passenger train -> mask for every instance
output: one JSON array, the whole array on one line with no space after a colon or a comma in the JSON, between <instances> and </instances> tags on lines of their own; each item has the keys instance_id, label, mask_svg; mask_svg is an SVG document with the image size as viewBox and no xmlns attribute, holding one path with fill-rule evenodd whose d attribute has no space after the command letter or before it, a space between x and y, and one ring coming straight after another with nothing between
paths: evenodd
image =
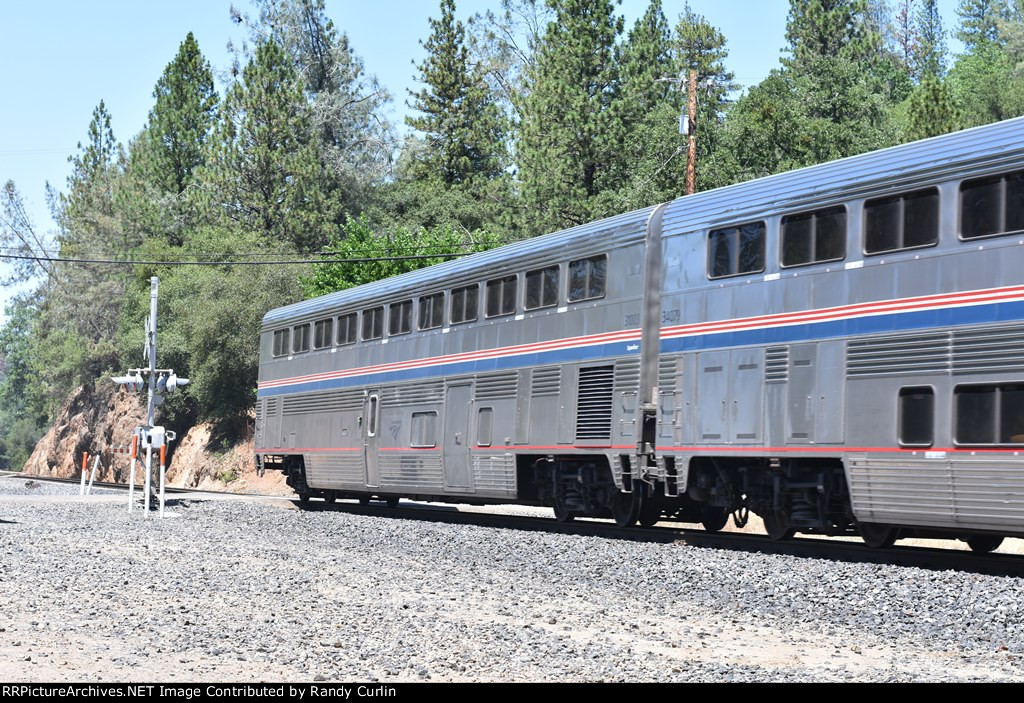
<instances>
[{"instance_id":1,"label":"passenger train","mask_svg":"<svg viewBox=\"0 0 1024 703\"><path fill-rule=\"evenodd\" d=\"M857 534L874 547L911 535L964 539L976 551L994 550L1005 536L1024 535L1024 119L1016 119L705 192L270 311L262 321L255 448L259 467L283 471L301 499L422 500L483 504L510 503L551 506L558 520L608 516L621 526L672 519L721 530L731 515L740 525L754 511L775 540L801 533Z\"/></svg>"}]
</instances>

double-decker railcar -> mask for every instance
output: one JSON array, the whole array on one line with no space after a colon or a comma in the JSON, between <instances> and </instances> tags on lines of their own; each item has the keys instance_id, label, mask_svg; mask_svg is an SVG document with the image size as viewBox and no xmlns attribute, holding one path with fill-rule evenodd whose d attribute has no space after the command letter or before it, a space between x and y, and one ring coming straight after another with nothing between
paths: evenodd
<instances>
[{"instance_id":1,"label":"double-decker railcar","mask_svg":"<svg viewBox=\"0 0 1024 703\"><path fill-rule=\"evenodd\" d=\"M283 470L300 497L411 498L472 503L510 502L552 506L558 519L607 515L623 525L668 519L701 522L710 530L755 511L775 539L801 533L858 533L872 546L913 534L966 539L975 550L993 550L1005 535L1024 535L1024 119L1017 119L709 191L268 312L261 331L256 450L261 467Z\"/></svg>"}]
</instances>

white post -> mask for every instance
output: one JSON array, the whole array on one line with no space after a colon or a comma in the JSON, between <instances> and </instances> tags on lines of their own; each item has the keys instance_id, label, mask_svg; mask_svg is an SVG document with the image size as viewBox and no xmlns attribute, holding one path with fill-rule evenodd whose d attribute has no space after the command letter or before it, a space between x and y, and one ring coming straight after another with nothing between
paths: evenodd
<instances>
[{"instance_id":1,"label":"white post","mask_svg":"<svg viewBox=\"0 0 1024 703\"><path fill-rule=\"evenodd\" d=\"M151 491L152 471L152 447L151 445L147 447L146 455L145 472L144 499L144 508L145 516L147 519L149 515Z\"/></svg>"},{"instance_id":2,"label":"white post","mask_svg":"<svg viewBox=\"0 0 1024 703\"><path fill-rule=\"evenodd\" d=\"M138 434L134 433L132 437L132 442L129 463L129 492L128 511L130 514L133 510L135 482L136 462L137 453Z\"/></svg>"},{"instance_id":3,"label":"white post","mask_svg":"<svg viewBox=\"0 0 1024 703\"><path fill-rule=\"evenodd\" d=\"M165 462L166 452L165 450L166 444L162 444L160 448L160 491L159 495L160 515L161 520L164 516L165 496L165 483L166 467Z\"/></svg>"},{"instance_id":4,"label":"white post","mask_svg":"<svg viewBox=\"0 0 1024 703\"><path fill-rule=\"evenodd\" d=\"M88 486L86 490L86 495L91 495L91 489L92 489L98 466L100 462L101 454L98 454L95 458L89 480Z\"/></svg>"}]
</instances>

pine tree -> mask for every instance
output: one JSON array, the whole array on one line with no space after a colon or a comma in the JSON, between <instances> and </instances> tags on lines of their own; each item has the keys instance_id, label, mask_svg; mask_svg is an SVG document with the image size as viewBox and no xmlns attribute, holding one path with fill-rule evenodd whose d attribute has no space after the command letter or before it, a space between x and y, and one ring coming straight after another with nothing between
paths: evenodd
<instances>
[{"instance_id":1,"label":"pine tree","mask_svg":"<svg viewBox=\"0 0 1024 703\"><path fill-rule=\"evenodd\" d=\"M481 75L471 69L463 24L454 18L455 7L454 0L441 0L441 19L430 19L431 35L422 44L428 55L419 67L419 81L426 86L417 92L409 91L414 103L410 105L421 114L405 119L409 126L423 133L427 146L417 177L437 180L447 187L468 183L477 179L498 178L502 170L503 137L499 112Z\"/></svg>"},{"instance_id":2,"label":"pine tree","mask_svg":"<svg viewBox=\"0 0 1024 703\"><path fill-rule=\"evenodd\" d=\"M306 112L312 143L331 181L331 190L341 203L342 210L352 213L359 213L371 196L373 187L380 184L390 174L392 153L395 141L392 127L384 112L391 97L374 76L367 73L363 62L353 49L346 34L339 31L325 13L324 0L254 0L260 12L255 20L233 10L236 21L247 25L256 47L269 40L280 46L291 61L305 96Z\"/></svg>"},{"instance_id":3,"label":"pine tree","mask_svg":"<svg viewBox=\"0 0 1024 703\"><path fill-rule=\"evenodd\" d=\"M960 0L957 13L961 21L961 26L957 33L957 37L963 42L969 52L978 47L985 44L996 43L999 39L999 22L1007 18L1009 14L1009 9L1005 0Z\"/></svg>"},{"instance_id":4,"label":"pine tree","mask_svg":"<svg viewBox=\"0 0 1024 703\"><path fill-rule=\"evenodd\" d=\"M251 62L243 71L242 80L229 89L224 102L220 124L214 142L216 150L210 158L203 191L213 213L249 232L256 232L271 242L287 242L302 251L317 248L328 241L340 218L338 204L330 195L329 180L311 138L304 96L292 62L274 41L268 40L258 46Z\"/></svg>"},{"instance_id":5,"label":"pine tree","mask_svg":"<svg viewBox=\"0 0 1024 703\"><path fill-rule=\"evenodd\" d=\"M939 11L937 0L922 0L922 4L916 19L916 32L919 40L914 57L914 73L922 81L927 78L937 79L942 77L946 70L946 50L945 31Z\"/></svg>"},{"instance_id":6,"label":"pine tree","mask_svg":"<svg viewBox=\"0 0 1024 703\"><path fill-rule=\"evenodd\" d=\"M616 157L610 107L616 97L617 75L613 52L616 40L622 30L622 19L615 16L611 0L548 0L557 17L548 26L536 53L535 64L528 78L517 151L522 185L523 204L529 231L534 235L585 222L613 212L618 206L613 183L608 182L617 172L610 166Z\"/></svg>"},{"instance_id":7,"label":"pine tree","mask_svg":"<svg viewBox=\"0 0 1024 703\"><path fill-rule=\"evenodd\" d=\"M156 102L150 113L145 133L150 161L144 167L147 180L169 194L181 194L192 181L195 171L203 162L204 148L216 120L217 96L210 66L201 53L193 34L189 32L174 59L166 68L157 83L153 93Z\"/></svg>"},{"instance_id":8,"label":"pine tree","mask_svg":"<svg viewBox=\"0 0 1024 703\"><path fill-rule=\"evenodd\" d=\"M907 140L917 140L949 133L960 128L960 117L951 91L947 83L936 75L926 74L910 98L908 106L908 126L905 136Z\"/></svg>"}]
</instances>

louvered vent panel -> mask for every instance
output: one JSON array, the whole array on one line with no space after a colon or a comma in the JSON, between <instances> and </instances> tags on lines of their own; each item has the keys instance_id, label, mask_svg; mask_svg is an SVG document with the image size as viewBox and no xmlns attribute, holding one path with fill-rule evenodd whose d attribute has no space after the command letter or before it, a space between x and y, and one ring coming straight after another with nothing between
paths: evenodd
<instances>
[{"instance_id":1,"label":"louvered vent panel","mask_svg":"<svg viewBox=\"0 0 1024 703\"><path fill-rule=\"evenodd\" d=\"M576 423L576 439L581 440L610 439L611 433L614 370L612 366L584 369L579 370L578 400Z\"/></svg>"},{"instance_id":2,"label":"louvered vent panel","mask_svg":"<svg viewBox=\"0 0 1024 703\"><path fill-rule=\"evenodd\" d=\"M660 393L667 394L673 393L676 389L677 377L677 359L674 357L661 357L659 360L658 375L658 388Z\"/></svg>"},{"instance_id":3,"label":"louvered vent panel","mask_svg":"<svg viewBox=\"0 0 1024 703\"><path fill-rule=\"evenodd\" d=\"M381 396L381 405L386 407L407 405L441 403L443 401L444 387L443 383L426 383L417 385L383 389Z\"/></svg>"},{"instance_id":4,"label":"louvered vent panel","mask_svg":"<svg viewBox=\"0 0 1024 703\"><path fill-rule=\"evenodd\" d=\"M280 398L269 398L266 402L266 417L273 417L277 415L279 411Z\"/></svg>"},{"instance_id":5,"label":"louvered vent panel","mask_svg":"<svg viewBox=\"0 0 1024 703\"><path fill-rule=\"evenodd\" d=\"M953 369L956 374L1014 371L1024 370L1024 327L1014 326L981 330L959 331L953 333Z\"/></svg>"},{"instance_id":6,"label":"louvered vent panel","mask_svg":"<svg viewBox=\"0 0 1024 703\"><path fill-rule=\"evenodd\" d=\"M627 361L620 361L615 365L614 382L614 387L616 391L622 392L637 391L639 387L640 368L640 364L639 360L631 360Z\"/></svg>"},{"instance_id":7,"label":"louvered vent panel","mask_svg":"<svg viewBox=\"0 0 1024 703\"><path fill-rule=\"evenodd\" d=\"M556 396L560 394L561 372L561 367L548 367L533 370L532 379L531 395L535 397L550 396Z\"/></svg>"},{"instance_id":8,"label":"louvered vent panel","mask_svg":"<svg viewBox=\"0 0 1024 703\"><path fill-rule=\"evenodd\" d=\"M789 347L771 347L766 350L765 365L765 382L778 384L788 382L789 358Z\"/></svg>"},{"instance_id":9,"label":"louvered vent panel","mask_svg":"<svg viewBox=\"0 0 1024 703\"><path fill-rule=\"evenodd\" d=\"M847 373L849 377L881 376L914 373L944 373L949 371L951 366L951 349L949 332L932 334L885 338L850 342L847 346Z\"/></svg>"},{"instance_id":10,"label":"louvered vent panel","mask_svg":"<svg viewBox=\"0 0 1024 703\"><path fill-rule=\"evenodd\" d=\"M516 397L518 376L515 372L479 376L476 381L475 396L476 400L499 399L508 399Z\"/></svg>"},{"instance_id":11,"label":"louvered vent panel","mask_svg":"<svg viewBox=\"0 0 1024 703\"><path fill-rule=\"evenodd\" d=\"M363 395L361 391L332 391L319 393L304 394L285 398L283 402L283 415L289 415L357 410L362 407ZM268 417L272 414L268 401Z\"/></svg>"}]
</instances>

